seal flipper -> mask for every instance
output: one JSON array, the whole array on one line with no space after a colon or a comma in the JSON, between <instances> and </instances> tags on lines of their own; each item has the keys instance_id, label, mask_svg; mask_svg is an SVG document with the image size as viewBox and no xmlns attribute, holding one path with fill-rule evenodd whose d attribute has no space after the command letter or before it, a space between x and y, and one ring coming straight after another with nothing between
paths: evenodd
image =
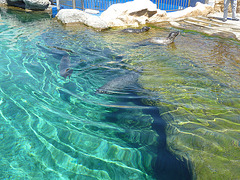
<instances>
[{"instance_id":1,"label":"seal flipper","mask_svg":"<svg viewBox=\"0 0 240 180\"><path fill-rule=\"evenodd\" d=\"M59 92L61 99L67 102L71 102L70 101L71 94L76 94L77 92L77 86L76 84L72 82L67 82L69 83L64 83L63 88L62 90L59 90Z\"/></svg>"}]
</instances>

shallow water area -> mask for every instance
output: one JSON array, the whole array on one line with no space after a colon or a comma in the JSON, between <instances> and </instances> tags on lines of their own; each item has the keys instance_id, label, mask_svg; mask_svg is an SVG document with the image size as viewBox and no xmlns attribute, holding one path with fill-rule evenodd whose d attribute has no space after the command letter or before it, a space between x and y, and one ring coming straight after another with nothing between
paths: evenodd
<instances>
[{"instance_id":1,"label":"shallow water area","mask_svg":"<svg viewBox=\"0 0 240 180\"><path fill-rule=\"evenodd\" d=\"M146 39L157 36L167 37L168 33L176 30L169 26L162 28L154 26L148 32L141 34L125 34L116 29L100 32L82 25L65 27L55 20L47 16L38 14L30 14L1 8L0 31L1 41L0 48L2 56L0 63L0 141L0 179L7 179L177 179L207 178L221 176L221 170L225 169L224 175L229 178L231 171L234 178L239 177L239 120L239 42L207 36L194 32L181 31L173 44L166 46L142 43ZM59 68L63 57L67 57L70 62L61 67L68 67L73 70L70 77L65 78L61 76ZM222 167L223 162L229 167ZM104 91L98 91L101 87Z\"/></svg>"}]
</instances>

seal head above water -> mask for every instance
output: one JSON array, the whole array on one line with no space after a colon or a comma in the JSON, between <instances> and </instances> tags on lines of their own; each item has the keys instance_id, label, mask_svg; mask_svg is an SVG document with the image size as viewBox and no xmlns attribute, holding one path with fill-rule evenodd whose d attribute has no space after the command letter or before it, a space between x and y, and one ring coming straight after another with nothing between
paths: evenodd
<instances>
[{"instance_id":1,"label":"seal head above water","mask_svg":"<svg viewBox=\"0 0 240 180\"><path fill-rule=\"evenodd\" d=\"M147 26L142 27L144 28L139 29L135 29L131 28L123 29L122 32L131 33L141 33L149 30L151 28Z\"/></svg>"},{"instance_id":2,"label":"seal head above water","mask_svg":"<svg viewBox=\"0 0 240 180\"><path fill-rule=\"evenodd\" d=\"M149 42L156 44L161 44L165 45L173 43L175 38L179 35L179 31L174 31L176 32L171 32L168 36L167 38L155 37L149 39Z\"/></svg>"}]
</instances>

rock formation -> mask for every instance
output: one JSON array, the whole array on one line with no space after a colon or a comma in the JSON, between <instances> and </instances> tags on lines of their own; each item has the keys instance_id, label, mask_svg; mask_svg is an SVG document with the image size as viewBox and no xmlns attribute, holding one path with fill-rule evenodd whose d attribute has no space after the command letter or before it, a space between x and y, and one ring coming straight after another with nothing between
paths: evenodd
<instances>
[{"instance_id":1,"label":"rock formation","mask_svg":"<svg viewBox=\"0 0 240 180\"><path fill-rule=\"evenodd\" d=\"M196 7L190 7L183 10L171 13L167 13L157 8L156 4L155 4L149 0L135 0L125 3L120 3L112 5L108 9L102 13L100 17L89 14L80 10L74 9L64 9L60 10L56 17L64 24L73 23L83 23L94 28L105 29L110 27L129 26L139 27L140 26L147 23L157 23L163 21L171 21L172 19L189 17L190 16L207 16L211 12L213 8L212 6L200 3L197 3Z\"/></svg>"},{"instance_id":2,"label":"rock formation","mask_svg":"<svg viewBox=\"0 0 240 180\"><path fill-rule=\"evenodd\" d=\"M162 11L158 9L157 8L156 4L155 4L149 0L135 0L130 2L124 3L115 4L111 6L105 11L102 13L100 17L106 21L109 27L120 26L135 26L137 27L142 24L150 23L155 22L162 18L166 17L167 15L166 11Z\"/></svg>"},{"instance_id":3,"label":"rock formation","mask_svg":"<svg viewBox=\"0 0 240 180\"><path fill-rule=\"evenodd\" d=\"M213 11L213 7L209 5L200 3L201 2L197 2L195 7L189 7L185 9L180 11L176 11L174 12L168 13L168 18L175 19L175 20L181 18L191 17L202 16L206 16L212 12Z\"/></svg>"},{"instance_id":4,"label":"rock formation","mask_svg":"<svg viewBox=\"0 0 240 180\"><path fill-rule=\"evenodd\" d=\"M104 29L108 28L107 23L99 17L97 16L91 15L87 13L77 9L61 9L56 16L57 19L61 21L61 22L65 24L72 23L84 23L85 25L93 27L93 28Z\"/></svg>"},{"instance_id":5,"label":"rock formation","mask_svg":"<svg viewBox=\"0 0 240 180\"><path fill-rule=\"evenodd\" d=\"M38 10L42 11L48 8L49 4L49 0L6 0L6 3L11 6L14 6L26 9L34 10Z\"/></svg>"},{"instance_id":6,"label":"rock formation","mask_svg":"<svg viewBox=\"0 0 240 180\"><path fill-rule=\"evenodd\" d=\"M48 8L49 4L49 0L23 0L23 1L25 4L25 8L33 10L44 10Z\"/></svg>"}]
</instances>

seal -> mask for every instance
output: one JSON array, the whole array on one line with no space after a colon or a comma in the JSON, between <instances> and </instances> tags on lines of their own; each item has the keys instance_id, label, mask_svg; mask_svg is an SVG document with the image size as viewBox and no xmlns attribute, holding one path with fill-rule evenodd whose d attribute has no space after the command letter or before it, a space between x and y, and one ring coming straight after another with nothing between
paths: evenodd
<instances>
[{"instance_id":1,"label":"seal","mask_svg":"<svg viewBox=\"0 0 240 180\"><path fill-rule=\"evenodd\" d=\"M149 42L156 44L160 44L167 45L173 43L175 38L176 38L177 35L178 37L179 31L174 31L176 32L170 32L169 36L167 38L155 37L148 39Z\"/></svg>"},{"instance_id":2,"label":"seal","mask_svg":"<svg viewBox=\"0 0 240 180\"><path fill-rule=\"evenodd\" d=\"M141 33L149 30L150 28L151 27L144 26L143 28L139 29L135 29L131 28L123 29L122 32L131 33Z\"/></svg>"},{"instance_id":3,"label":"seal","mask_svg":"<svg viewBox=\"0 0 240 180\"><path fill-rule=\"evenodd\" d=\"M66 55L62 57L60 63L59 67L60 75L65 78L69 77L69 80L72 73L73 73L73 69L71 69L70 59L68 55L67 57Z\"/></svg>"},{"instance_id":4,"label":"seal","mask_svg":"<svg viewBox=\"0 0 240 180\"><path fill-rule=\"evenodd\" d=\"M72 82L67 82L69 83L64 83L63 88L61 89L59 89L59 91L61 99L67 102L70 102L70 97L75 94L77 93L77 86L76 84Z\"/></svg>"},{"instance_id":5,"label":"seal","mask_svg":"<svg viewBox=\"0 0 240 180\"><path fill-rule=\"evenodd\" d=\"M96 90L96 93L101 94L115 94L127 87L137 82L139 75L140 77L139 73L133 71L131 72L119 77L117 77L108 82Z\"/></svg>"},{"instance_id":6,"label":"seal","mask_svg":"<svg viewBox=\"0 0 240 180\"><path fill-rule=\"evenodd\" d=\"M73 63L71 63L69 56L70 55L64 55L61 59L59 66L60 75L66 79L68 76L70 80L70 78L74 70L75 71L82 71L82 68L81 70L75 69L74 68L78 66L82 63L84 63L84 60L80 60Z\"/></svg>"}]
</instances>

